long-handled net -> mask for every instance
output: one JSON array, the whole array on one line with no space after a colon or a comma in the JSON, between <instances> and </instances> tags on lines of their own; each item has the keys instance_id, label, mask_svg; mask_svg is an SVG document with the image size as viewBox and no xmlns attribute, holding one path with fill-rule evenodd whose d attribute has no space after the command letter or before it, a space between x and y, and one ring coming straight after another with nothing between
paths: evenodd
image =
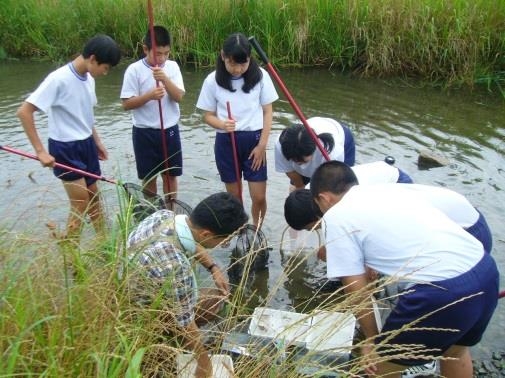
<instances>
[{"instance_id":1,"label":"long-handled net","mask_svg":"<svg viewBox=\"0 0 505 378\"><path fill-rule=\"evenodd\" d=\"M155 194L139 185L132 183L124 183L122 185L127 195L128 200L132 207L132 212L136 220L139 221L150 215L156 211L162 209L167 209L179 214L184 214L189 215L193 208L185 202L172 198L165 199L159 195Z\"/></svg>"}]
</instances>

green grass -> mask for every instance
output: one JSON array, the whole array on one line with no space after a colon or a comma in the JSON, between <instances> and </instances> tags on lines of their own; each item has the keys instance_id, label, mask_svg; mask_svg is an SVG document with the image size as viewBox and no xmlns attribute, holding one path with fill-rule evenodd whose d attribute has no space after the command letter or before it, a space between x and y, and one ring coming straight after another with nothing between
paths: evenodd
<instances>
[{"instance_id":1,"label":"green grass","mask_svg":"<svg viewBox=\"0 0 505 378\"><path fill-rule=\"evenodd\" d=\"M200 67L212 66L223 41L229 33L239 31L255 36L273 63L279 66L322 66L370 76L420 78L425 81L447 85L471 85L482 82L503 88L503 73L505 69L505 3L493 0L368 0L265 0L261 1L221 0L154 1L153 6L155 23L167 26L173 35L173 53L182 64L191 64ZM147 0L98 0L88 1L66 0L3 0L0 4L0 57L30 58L64 60L78 52L87 38L99 32L111 34L120 44L126 57L136 58L140 52L139 43L147 28Z\"/></svg>"},{"instance_id":2,"label":"green grass","mask_svg":"<svg viewBox=\"0 0 505 378\"><path fill-rule=\"evenodd\" d=\"M0 376L75 377L116 377L173 376L176 354L189 352L182 349L180 337L171 328L167 334L167 307L161 305L141 306L131 301L128 289L129 275L117 273L125 260L125 240L134 223L129 205L124 198L122 191L118 189L118 212L105 239L84 237L79 245L59 242L40 232L10 232L7 223L0 227L0 341ZM284 266L283 272L274 285L268 287L268 293L257 294L251 273L252 255L255 251L250 251L243 259L244 271L218 321L210 328L212 336L206 343L211 354L222 354L221 345L227 333L243 323L257 306L269 306L277 292L283 288L284 282L309 255L301 253ZM311 352L300 359L290 357L286 350L292 350L292 346L279 344L275 347L271 344L259 348L254 358L244 357L235 361L235 372L238 377L297 377L300 364L314 364ZM351 297L345 297L340 290L324 295L316 293L297 307L298 312L310 314L313 310L356 311L362 306ZM351 363L343 363L330 367L321 362L315 365L321 375L328 370L359 374L359 358ZM92 228L87 224L84 235ZM277 252L278 246L271 246Z\"/></svg>"}]
</instances>

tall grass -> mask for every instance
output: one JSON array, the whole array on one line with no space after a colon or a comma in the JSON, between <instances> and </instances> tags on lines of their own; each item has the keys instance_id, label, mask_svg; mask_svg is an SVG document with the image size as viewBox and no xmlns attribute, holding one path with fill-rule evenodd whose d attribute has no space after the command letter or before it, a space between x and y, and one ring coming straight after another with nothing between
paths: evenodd
<instances>
[{"instance_id":1,"label":"tall grass","mask_svg":"<svg viewBox=\"0 0 505 378\"><path fill-rule=\"evenodd\" d=\"M132 302L128 293L128 276L117 273L125 260L125 240L133 225L131 208L119 192L119 213L111 226L111 231L104 240L84 240L79 245L61 243L37 232L11 234L6 225L0 227L0 350L0 376L95 377L175 376L175 359L177 354L186 353L177 334L167 332L167 308L162 306L140 306ZM288 277L301 265L308 254L300 253L286 267L283 274L268 292L257 295L252 280L265 278L252 270L254 251L251 251L238 262L244 267L231 297L219 319L206 328L204 332L209 353L223 354L221 347L229 332L240 331L256 306L267 306ZM236 377L297 377L301 366L310 367L317 372L315 376L338 372L352 376L360 376L360 358L347 362L328 364L326 360L317 361L311 353L295 356L295 345L259 344L253 356L243 356L235 361ZM362 304L352 297L344 297L340 289L325 296L315 293L311 300L316 303L302 303L297 312L309 313L313 310L321 310L353 312L359 311ZM429 355L429 351L419 349L417 355Z\"/></svg>"},{"instance_id":2,"label":"tall grass","mask_svg":"<svg viewBox=\"0 0 505 378\"><path fill-rule=\"evenodd\" d=\"M492 0L345 0L209 0L159 1L153 0L155 22L167 26L173 35L175 57L183 64L193 64L199 67L212 66L224 39L230 32L239 31L256 37L273 63L280 66L324 66L372 76L413 76L436 83L452 84L497 83L503 87L503 73L505 69L505 2ZM140 50L138 45L147 28L147 0L98 0L88 1L66 0L2 0L0 6L0 56L64 59L79 51L85 40L95 33L102 32L112 35L121 45L127 57L136 57Z\"/></svg>"}]
</instances>

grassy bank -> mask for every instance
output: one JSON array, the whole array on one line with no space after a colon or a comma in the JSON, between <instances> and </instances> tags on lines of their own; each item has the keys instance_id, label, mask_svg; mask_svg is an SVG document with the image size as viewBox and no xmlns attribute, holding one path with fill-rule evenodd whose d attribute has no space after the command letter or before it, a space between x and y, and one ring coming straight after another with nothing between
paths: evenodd
<instances>
[{"instance_id":1,"label":"grassy bank","mask_svg":"<svg viewBox=\"0 0 505 378\"><path fill-rule=\"evenodd\" d=\"M153 0L155 22L167 26L173 34L175 56L183 64L194 64L199 67L212 65L223 40L230 32L239 31L256 37L276 66L324 66L366 75L387 77L396 76L421 78L433 83L464 84L484 83L502 85L505 81L505 2L490 0L355 0L265 0L259 1L237 0L203 0L169 1ZM19 57L65 59L77 51L88 37L98 32L110 34L120 43L126 56L135 57L139 50L139 42L147 27L147 0L92 0L88 1L66 0L1 0L0 5L0 57Z\"/></svg>"}]
</instances>

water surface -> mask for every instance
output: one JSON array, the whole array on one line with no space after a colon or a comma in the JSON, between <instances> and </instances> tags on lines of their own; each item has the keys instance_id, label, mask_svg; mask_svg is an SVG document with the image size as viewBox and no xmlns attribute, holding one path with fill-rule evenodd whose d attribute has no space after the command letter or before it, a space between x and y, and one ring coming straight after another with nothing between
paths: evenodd
<instances>
[{"instance_id":1,"label":"water surface","mask_svg":"<svg viewBox=\"0 0 505 378\"><path fill-rule=\"evenodd\" d=\"M505 241L503 224L505 179L504 166L505 140L505 108L503 100L484 91L453 90L444 92L437 89L412 87L406 84L391 84L378 80L352 78L324 70L282 71L280 75L306 116L327 116L346 122L354 132L357 148L357 163L364 163L382 159L389 154L395 157L397 166L406 171L418 183L446 186L463 194L485 214L494 236L494 255L500 267L505 271ZM281 256L279 245L286 226L281 210L288 191L288 179L274 170L272 143L282 129L298 119L279 88L280 99L274 106L274 122L267 155L269 160L268 209L264 231L272 248L269 270L258 275L253 283L260 297L267 298L270 306L279 308L302 307L320 286L325 267L311 256L305 261L299 259L288 278L285 274L287 266ZM38 162L0 151L0 185L2 192L0 207L4 223L17 230L46 233L45 223L51 219L63 227L67 213L66 197L61 185L49 170L41 168ZM183 71L187 93L182 104L181 134L183 143L184 173L180 181L180 198L193 206L206 195L224 189L214 164L213 148L214 130L204 124L195 104L201 84L207 72ZM124 69L123 65L113 69L108 76L97 80L98 106L96 110L97 128L109 152L109 160L102 164L103 176L110 178L119 178L125 182L137 182L131 140L130 116L120 108L119 93ZM0 144L32 152L15 114L17 107L54 66L48 63L2 62L0 66L1 89L0 104ZM486 354L491 349L505 349L505 299L502 299L482 343L474 349L474 355ZM418 152L423 149L435 149L451 160L448 166L421 171L417 165ZM101 186L107 207L108 216L113 220L117 211L116 186L103 182ZM37 118L40 136L45 139L44 115ZM245 192L244 197L247 208L251 205Z\"/></svg>"}]
</instances>

